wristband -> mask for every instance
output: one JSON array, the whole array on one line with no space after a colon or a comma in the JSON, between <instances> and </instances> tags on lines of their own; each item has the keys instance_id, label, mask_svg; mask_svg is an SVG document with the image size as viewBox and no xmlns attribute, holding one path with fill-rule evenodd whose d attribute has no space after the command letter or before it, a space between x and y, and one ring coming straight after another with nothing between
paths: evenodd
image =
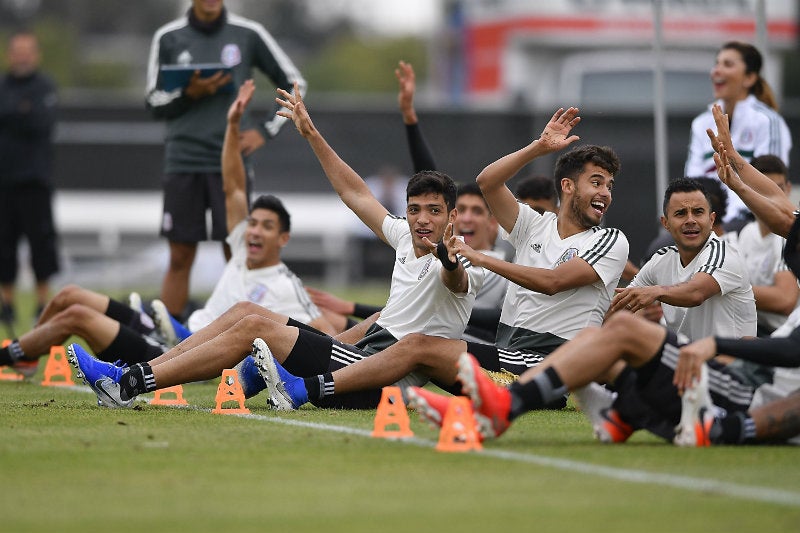
<instances>
[{"instance_id":1,"label":"wristband","mask_svg":"<svg viewBox=\"0 0 800 533\"><path fill-rule=\"evenodd\" d=\"M439 242L437 245L436 254L440 260L444 268L449 271L453 271L457 269L459 262L457 261L451 261L449 258L447 249L443 242Z\"/></svg>"}]
</instances>

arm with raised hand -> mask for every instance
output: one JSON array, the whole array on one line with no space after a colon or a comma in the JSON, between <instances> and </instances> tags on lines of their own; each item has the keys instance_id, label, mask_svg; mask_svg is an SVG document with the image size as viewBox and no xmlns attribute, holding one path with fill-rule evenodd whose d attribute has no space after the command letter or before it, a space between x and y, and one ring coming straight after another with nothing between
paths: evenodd
<instances>
[{"instance_id":1,"label":"arm with raised hand","mask_svg":"<svg viewBox=\"0 0 800 533\"><path fill-rule=\"evenodd\" d=\"M297 130L308 142L318 159L332 186L342 200L380 239L387 242L381 228L388 211L374 196L362 178L344 161L336 153L313 124L297 84L292 94L280 88L276 90L281 97L275 99L284 109L277 114L292 120Z\"/></svg>"},{"instance_id":2,"label":"arm with raised hand","mask_svg":"<svg viewBox=\"0 0 800 533\"><path fill-rule=\"evenodd\" d=\"M571 130L580 122L577 108L571 107L566 110L562 108L555 112L541 133L540 137L521 149L502 157L489 165L478 175L477 180L487 202L499 223L506 231L511 232L518 216L519 208L515 197L505 183L515 175L526 165L539 157L561 150L579 139L577 135L570 135Z\"/></svg>"},{"instance_id":3,"label":"arm with raised hand","mask_svg":"<svg viewBox=\"0 0 800 533\"><path fill-rule=\"evenodd\" d=\"M244 82L240 88L237 97L230 107L227 116L227 123L221 159L223 189L225 197L226 219L227 231L231 232L234 227L248 216L248 206L246 186L246 173L242 158L240 140L240 124L244 111L251 100L255 89L255 85L252 79Z\"/></svg>"},{"instance_id":4,"label":"arm with raised hand","mask_svg":"<svg viewBox=\"0 0 800 533\"><path fill-rule=\"evenodd\" d=\"M395 70L395 75L398 81L398 103L406 130L407 140L415 173L425 170L436 170L436 165L432 154L419 126L416 112L413 101L416 87L414 71L412 65L401 60Z\"/></svg>"},{"instance_id":5,"label":"arm with raised hand","mask_svg":"<svg viewBox=\"0 0 800 533\"><path fill-rule=\"evenodd\" d=\"M716 135L710 128L707 133L715 151L714 158L720 180L742 199L746 206L775 233L785 237L794 221L795 207L780 188L774 182L757 170L738 153L733 146L730 134L728 117L716 103L712 109L717 129Z\"/></svg>"}]
</instances>

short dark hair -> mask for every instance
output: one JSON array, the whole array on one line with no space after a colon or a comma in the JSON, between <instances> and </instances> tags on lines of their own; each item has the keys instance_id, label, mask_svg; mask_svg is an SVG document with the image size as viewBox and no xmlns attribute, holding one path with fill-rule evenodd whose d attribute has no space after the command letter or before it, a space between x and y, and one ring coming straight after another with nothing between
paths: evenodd
<instances>
[{"instance_id":1,"label":"short dark hair","mask_svg":"<svg viewBox=\"0 0 800 533\"><path fill-rule=\"evenodd\" d=\"M691 192L698 191L702 193L706 199L711 209L713 210L713 204L709 194L704 185L698 178L677 178L670 182L665 192L662 209L664 216L667 216L667 209L669 201L673 194L680 192ZM716 214L719 216L724 216L719 213Z\"/></svg>"},{"instance_id":2,"label":"short dark hair","mask_svg":"<svg viewBox=\"0 0 800 533\"><path fill-rule=\"evenodd\" d=\"M448 211L450 211L455 208L457 189L453 180L448 175L438 171L426 170L415 173L409 180L406 190L406 200L411 197L431 193L443 195Z\"/></svg>"},{"instance_id":3,"label":"short dark hair","mask_svg":"<svg viewBox=\"0 0 800 533\"><path fill-rule=\"evenodd\" d=\"M727 213L728 192L727 188L723 188L722 183L717 179L704 176L691 178L696 180L702 185L705 190L706 195L709 200L712 211L716 214L715 223L721 224Z\"/></svg>"},{"instance_id":4,"label":"short dark hair","mask_svg":"<svg viewBox=\"0 0 800 533\"><path fill-rule=\"evenodd\" d=\"M754 158L749 162L755 169L764 174L773 173L782 175L788 178L788 169L782 160L777 156L770 154L766 154Z\"/></svg>"},{"instance_id":5,"label":"short dark hair","mask_svg":"<svg viewBox=\"0 0 800 533\"><path fill-rule=\"evenodd\" d=\"M459 184L457 187L456 199L464 195L471 195L478 196L486 202L483 194L477 182L472 181L467 183Z\"/></svg>"},{"instance_id":6,"label":"short dark hair","mask_svg":"<svg viewBox=\"0 0 800 533\"><path fill-rule=\"evenodd\" d=\"M549 177L542 175L535 175L522 179L517 185L515 191L515 195L517 199L548 200L556 200L556 191L553 180Z\"/></svg>"},{"instance_id":7,"label":"short dark hair","mask_svg":"<svg viewBox=\"0 0 800 533\"><path fill-rule=\"evenodd\" d=\"M558 192L560 197L562 193L561 180L566 177L574 182L577 176L584 168L587 163L592 163L607 171L612 176L616 176L620 169L621 165L618 157L613 150L613 149L607 146L589 145L583 145L572 149L559 157L556 162L554 170L554 177L555 187Z\"/></svg>"},{"instance_id":8,"label":"short dark hair","mask_svg":"<svg viewBox=\"0 0 800 533\"><path fill-rule=\"evenodd\" d=\"M290 232L290 216L280 199L273 195L266 194L264 195L260 195L253 203L249 213L251 213L256 209L264 209L272 211L277 214L280 224L280 228L281 232Z\"/></svg>"}]
</instances>

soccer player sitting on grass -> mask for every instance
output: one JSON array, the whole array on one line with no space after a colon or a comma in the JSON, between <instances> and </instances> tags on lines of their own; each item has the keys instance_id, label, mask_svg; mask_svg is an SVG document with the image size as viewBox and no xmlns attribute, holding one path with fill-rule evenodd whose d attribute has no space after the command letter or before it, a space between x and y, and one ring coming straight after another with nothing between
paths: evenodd
<instances>
[{"instance_id":1,"label":"soccer player sitting on grass","mask_svg":"<svg viewBox=\"0 0 800 533\"><path fill-rule=\"evenodd\" d=\"M76 345L69 346L69 360L75 364L106 407L129 406L137 394L182 383L214 378L246 358L256 337L264 337L290 370L305 375L315 375L337 369L369 356L413 332L423 332L435 337L458 338L463 332L477 293L483 282L484 270L455 255L453 246L460 241L452 235L452 223L455 217L455 184L449 176L438 172L420 172L411 177L407 189L407 220L392 216L372 194L363 179L339 157L313 125L300 97L281 103L294 109L295 127L309 142L329 180L343 201L378 237L397 251L389 298L379 318L359 343L352 345L301 325L292 328L283 320L273 320L260 314L241 315L242 308L240 304L160 357L125 369L93 359ZM242 373L247 390L250 373ZM410 375L408 383L423 383L415 378ZM287 92L279 91L284 98L292 97ZM270 389L270 398L278 398L277 394ZM266 383L256 374L262 388Z\"/></svg>"},{"instance_id":2,"label":"soccer player sitting on grass","mask_svg":"<svg viewBox=\"0 0 800 533\"><path fill-rule=\"evenodd\" d=\"M309 375L282 368L283 357L268 339L266 344L256 341L256 358L271 391L278 391L281 404L294 408L308 401L320 405L322 401L336 405L337 398L357 391L378 390L412 372L430 376L438 386L451 387L455 379L455 363L460 353L468 350L478 356L483 367L498 374L498 379L508 379L508 373L518 374L539 363L557 347L573 337L584 327L600 324L613 295L628 255L628 241L618 229L597 227L611 203L614 178L619 169L619 161L611 149L594 145L576 147L560 156L554 170L563 206L558 215L551 213L540 214L526 205L517 202L506 183L526 165L535 159L563 149L578 139L569 133L578 122L577 109L557 110L538 138L524 148L502 157L485 168L477 178L485 199L517 250L517 263L509 263L476 251L458 240L453 245L468 259L511 280L505 298L495 344L484 344L421 334L409 335L382 352L331 373ZM565 404L563 397L553 401L556 407ZM377 404L365 404L361 407L373 407Z\"/></svg>"},{"instance_id":3,"label":"soccer player sitting on grass","mask_svg":"<svg viewBox=\"0 0 800 533\"><path fill-rule=\"evenodd\" d=\"M595 380L622 359L636 372L639 396L666 421L676 426L675 444L689 446L786 440L800 435L800 340L800 312L794 312L780 332L771 338L733 339L716 336L704 338L688 344L676 334L624 311L612 315L599 329L587 330L552 354L544 363L520 376L519 381L506 388L497 386L480 371L477 361L465 352L458 360L458 376L464 391L472 400L481 433L484 437L496 437L503 433L516 418L528 411L543 408L550 399ZM776 233L788 236L783 258L796 275L800 272L800 218L793 213L793 206L774 182L756 170L735 151L730 140L727 118L718 106L713 107L718 133L709 130L720 179L745 202L748 207ZM718 353L778 367L773 384L766 384L756 389L742 383L722 365L711 359ZM596 410L586 413L595 423L606 423ZM437 397L437 409L444 409L450 398Z\"/></svg>"},{"instance_id":4,"label":"soccer player sitting on grass","mask_svg":"<svg viewBox=\"0 0 800 533\"><path fill-rule=\"evenodd\" d=\"M270 195L259 196L249 210L238 132L242 112L252 97L254 86L251 81L244 84L236 101L229 111L228 128L222 155L223 179L229 235L228 239L233 253L205 306L191 314L188 325L190 331L199 331L238 302L250 302L255 305L244 307L251 313L274 311L270 316L286 323L288 317L327 333L337 333L311 301L298 277L281 260L281 250L290 240L290 216L279 199ZM0 349L0 365L12 364L28 373L35 373L37 358L48 353L51 345L61 344L73 334L83 338L94 352L104 361L118 360L130 364L151 360L165 352L165 347L141 336L153 333L153 324L148 315L142 315L139 302L132 309L103 295L71 285L59 292L46 307L35 328L12 342L9 347ZM168 344L173 345L184 338L188 332L179 335L180 327L168 313L162 303L156 300L152 303L156 321Z\"/></svg>"},{"instance_id":5,"label":"soccer player sitting on grass","mask_svg":"<svg viewBox=\"0 0 800 533\"><path fill-rule=\"evenodd\" d=\"M492 250L493 235L497 230L497 225L477 184L472 181L458 186L456 200L456 215L453 228L455 233L463 238L465 242L473 248L494 257L500 258L504 254ZM486 271L483 285L476 296L475 303L464 334L462 338L466 340L493 342L507 285L506 279L491 271ZM349 315L365 319L372 314L380 311L380 307L362 304L343 300L325 291L307 288L313 302L320 308L331 323L344 323Z\"/></svg>"}]
</instances>

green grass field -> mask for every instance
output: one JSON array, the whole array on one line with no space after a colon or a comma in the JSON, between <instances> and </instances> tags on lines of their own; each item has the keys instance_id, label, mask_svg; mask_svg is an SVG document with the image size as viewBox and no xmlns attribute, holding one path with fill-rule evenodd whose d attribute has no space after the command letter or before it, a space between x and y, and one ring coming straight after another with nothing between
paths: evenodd
<instances>
[{"instance_id":1,"label":"green grass field","mask_svg":"<svg viewBox=\"0 0 800 533\"><path fill-rule=\"evenodd\" d=\"M483 452L445 453L433 449L439 435L410 413L415 438L406 442L370 438L375 411L362 412L304 409L290 414L269 411L260 396L247 401L252 416L214 415L216 383L190 384L184 390L190 409L142 404L132 411L99 409L87 387L41 387L41 372L30 382L0 382L1 484L0 518L3 531L76 531L109 527L116 531L262 531L272 528L305 531L495 531L505 526L542 531L797 531L800 524L800 471L796 447L678 449L641 433L624 445L604 446L593 441L588 423L577 410L533 413L520 420L501 439L485 444Z\"/></svg>"},{"instance_id":2,"label":"green grass field","mask_svg":"<svg viewBox=\"0 0 800 533\"><path fill-rule=\"evenodd\" d=\"M266 408L263 396L248 400L251 416L214 415L216 382L185 385L184 394L192 406L180 408L141 404L131 411L99 409L88 387L41 387L44 359L36 376L28 382L0 382L0 529L5 532L42 531L342 531L598 531L631 532L800 531L800 462L797 448L785 446L679 449L641 433L624 445L606 446L593 441L589 424L576 410L531 413L520 419L502 438L485 444L483 452L445 453L434 450L438 434L411 414L413 440L389 441L370 437L375 412L308 409L280 414Z\"/></svg>"}]
</instances>

